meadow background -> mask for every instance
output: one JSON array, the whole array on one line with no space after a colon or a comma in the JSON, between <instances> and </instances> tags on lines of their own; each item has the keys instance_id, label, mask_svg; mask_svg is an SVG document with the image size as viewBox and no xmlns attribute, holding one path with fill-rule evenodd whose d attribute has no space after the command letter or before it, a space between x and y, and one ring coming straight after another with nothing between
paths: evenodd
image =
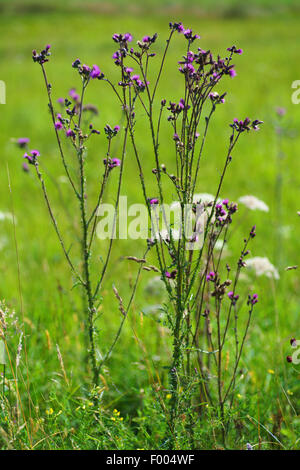
<instances>
[{"instance_id":1,"label":"meadow background","mask_svg":"<svg viewBox=\"0 0 300 470\"><path fill-rule=\"evenodd\" d=\"M160 440L159 415L151 390L152 377L166 384L170 355L168 331L160 321L159 307L165 299L149 273L144 274L122 335L103 373L103 409L106 414L109 431L106 442L91 430L80 427L88 411L82 408L85 383L82 301L79 290L70 292L72 281L47 213L38 183L32 171L25 173L22 169L22 153L13 140L22 137L30 137L30 147L39 149L57 218L68 234L70 220L79 227L70 193L63 181L54 134L47 109L47 100L40 71L31 58L31 51L52 44L52 57L47 67L54 97L66 96L72 87L79 89L79 81L70 64L77 56L86 63L97 64L106 74L117 80L116 69L111 58L115 48L111 39L112 33L130 31L135 39L157 32L162 40L168 36L168 21L181 21L201 35L201 47L222 54L232 43L244 49L244 54L236 60L237 78L227 80L227 103L218 110L208 138L205 167L200 176L197 192L214 192L221 167L230 123L234 117L260 119L265 121L261 131L241 139L221 195L235 201L243 195L251 194L263 200L271 210L267 213L240 208L238 226L229 244L229 261L238 255L244 235L254 223L258 231L251 250L251 256L267 256L279 271L280 281L248 275L260 298L251 327L242 363L243 377L239 382L240 428L232 443L234 448L245 448L246 442L266 442L261 447L300 448L300 408L299 371L285 361L291 352L289 338L299 338L299 274L297 270L286 271L285 267L299 264L299 193L300 107L291 103L292 81L299 79L300 13L299 2L289 0L240 2L209 0L145 1L135 4L121 0L111 2L87 1L41 2L0 0L0 78L7 86L6 105L0 105L0 251L0 297L25 320L31 397L38 425L31 427L36 448L156 448ZM113 282L126 301L136 271L134 266L121 258L127 255L142 256L144 242L116 241L113 250L113 260L106 278L99 324L99 344L101 352L105 353L120 322L120 313L112 289ZM89 86L87 100L100 108L94 126L102 130L105 124L121 124L121 110L101 82ZM182 44L177 37L170 50L167 67L174 70L173 76L163 79L159 89L159 97L174 101L180 98L179 86L180 78L176 65L183 53ZM93 142L89 155L88 172L92 181L89 198L95 197L105 149L104 132ZM135 159L128 152L122 194L127 194L130 202L142 202ZM163 135L165 165L172 167L171 131L166 125ZM146 137L143 142L143 161L150 178L154 160ZM65 381L56 352L56 343L60 347L69 384ZM26 439L21 430L12 445L25 448ZM100 264L107 245L99 240L96 244ZM114 202L114 179L106 196L106 202ZM204 435L200 447L209 448L215 445ZM116 407L124 421L110 420ZM276 112L276 107L285 107L286 113L281 119ZM15 230L11 220L5 213L14 213L16 219ZM7 448L7 439L0 434L1 448ZM163 49L164 40L154 46L158 53ZM141 122L137 132L146 133ZM60 210L62 198L67 211Z\"/></svg>"}]
</instances>

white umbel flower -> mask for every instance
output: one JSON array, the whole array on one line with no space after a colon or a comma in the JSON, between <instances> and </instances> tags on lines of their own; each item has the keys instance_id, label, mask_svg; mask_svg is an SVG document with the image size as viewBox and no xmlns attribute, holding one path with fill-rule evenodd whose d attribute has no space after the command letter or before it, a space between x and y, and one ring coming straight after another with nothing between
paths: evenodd
<instances>
[{"instance_id":1,"label":"white umbel flower","mask_svg":"<svg viewBox=\"0 0 300 470\"><path fill-rule=\"evenodd\" d=\"M265 212L269 212L269 208L266 203L252 195L246 195L239 198L239 202L245 205L248 209L253 210L260 210Z\"/></svg>"},{"instance_id":2,"label":"white umbel flower","mask_svg":"<svg viewBox=\"0 0 300 470\"><path fill-rule=\"evenodd\" d=\"M267 257L254 257L252 258L246 259L246 267L254 270L257 276L265 275L269 278L278 279L280 278L278 271L275 266L271 263Z\"/></svg>"}]
</instances>

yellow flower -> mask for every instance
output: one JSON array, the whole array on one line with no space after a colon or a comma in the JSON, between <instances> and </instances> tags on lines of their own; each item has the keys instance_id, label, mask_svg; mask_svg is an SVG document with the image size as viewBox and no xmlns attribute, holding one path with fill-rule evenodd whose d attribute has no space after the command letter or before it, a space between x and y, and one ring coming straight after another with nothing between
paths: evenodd
<instances>
[{"instance_id":1,"label":"yellow flower","mask_svg":"<svg viewBox=\"0 0 300 470\"><path fill-rule=\"evenodd\" d=\"M116 418L114 417L109 418L113 421L116 421Z\"/></svg>"},{"instance_id":2,"label":"yellow flower","mask_svg":"<svg viewBox=\"0 0 300 470\"><path fill-rule=\"evenodd\" d=\"M172 396L172 394L167 394L166 397L167 400L170 400Z\"/></svg>"},{"instance_id":3,"label":"yellow flower","mask_svg":"<svg viewBox=\"0 0 300 470\"><path fill-rule=\"evenodd\" d=\"M89 407L93 406L93 402L88 402L88 406L91 406Z\"/></svg>"},{"instance_id":4,"label":"yellow flower","mask_svg":"<svg viewBox=\"0 0 300 470\"><path fill-rule=\"evenodd\" d=\"M294 393L290 390L287 390L287 394L292 396L293 394Z\"/></svg>"},{"instance_id":5,"label":"yellow flower","mask_svg":"<svg viewBox=\"0 0 300 470\"><path fill-rule=\"evenodd\" d=\"M275 374L275 371L272 369L268 369L268 373L271 374Z\"/></svg>"},{"instance_id":6,"label":"yellow flower","mask_svg":"<svg viewBox=\"0 0 300 470\"><path fill-rule=\"evenodd\" d=\"M243 398L241 394L238 393L237 396L237 398L242 399Z\"/></svg>"},{"instance_id":7,"label":"yellow flower","mask_svg":"<svg viewBox=\"0 0 300 470\"><path fill-rule=\"evenodd\" d=\"M120 410L119 412L116 408L115 410L114 408L113 413L114 414L117 416L121 415L120 414Z\"/></svg>"},{"instance_id":8,"label":"yellow flower","mask_svg":"<svg viewBox=\"0 0 300 470\"><path fill-rule=\"evenodd\" d=\"M51 408L50 408L46 410L46 414L48 415L52 415L54 412L55 411Z\"/></svg>"}]
</instances>

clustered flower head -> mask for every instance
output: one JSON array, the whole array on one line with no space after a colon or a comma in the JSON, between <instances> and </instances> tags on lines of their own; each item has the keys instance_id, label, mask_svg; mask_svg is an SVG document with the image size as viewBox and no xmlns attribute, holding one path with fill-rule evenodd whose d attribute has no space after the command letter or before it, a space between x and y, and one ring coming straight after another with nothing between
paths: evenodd
<instances>
[{"instance_id":1,"label":"clustered flower head","mask_svg":"<svg viewBox=\"0 0 300 470\"><path fill-rule=\"evenodd\" d=\"M25 148L29 142L30 140L30 139L26 137L22 137L17 139L17 143L20 148Z\"/></svg>"},{"instance_id":2,"label":"clustered flower head","mask_svg":"<svg viewBox=\"0 0 300 470\"><path fill-rule=\"evenodd\" d=\"M80 59L76 59L72 64L72 67L78 70L79 73L83 80L96 79L102 80L104 78L104 74L103 74L98 66L94 64L91 68L90 66L81 63Z\"/></svg>"},{"instance_id":3,"label":"clustered flower head","mask_svg":"<svg viewBox=\"0 0 300 470\"><path fill-rule=\"evenodd\" d=\"M259 130L259 125L263 123L263 121L257 120L258 119L251 121L251 119L247 117L243 120L239 120L236 118L234 118L233 123L229 125L231 127L240 133L244 132L245 131L250 131L251 129L255 130Z\"/></svg>"},{"instance_id":4,"label":"clustered flower head","mask_svg":"<svg viewBox=\"0 0 300 470\"><path fill-rule=\"evenodd\" d=\"M259 256L247 259L246 266L248 268L250 268L254 270L256 275L259 276L264 275L269 278L278 279L280 278L278 271L275 266L271 263L267 257L257 257Z\"/></svg>"},{"instance_id":5,"label":"clustered flower head","mask_svg":"<svg viewBox=\"0 0 300 470\"><path fill-rule=\"evenodd\" d=\"M149 203L151 206L155 206L155 205L159 204L159 202L158 198L148 198Z\"/></svg>"},{"instance_id":6,"label":"clustered flower head","mask_svg":"<svg viewBox=\"0 0 300 470\"><path fill-rule=\"evenodd\" d=\"M264 212L269 212L269 208L265 202L252 195L246 195L239 198L239 201L249 209L252 210L260 210Z\"/></svg>"},{"instance_id":7,"label":"clustered flower head","mask_svg":"<svg viewBox=\"0 0 300 470\"><path fill-rule=\"evenodd\" d=\"M165 273L165 277L168 279L175 279L177 274L177 270L176 269L174 270L170 271L172 272L166 271Z\"/></svg>"},{"instance_id":8,"label":"clustered flower head","mask_svg":"<svg viewBox=\"0 0 300 470\"><path fill-rule=\"evenodd\" d=\"M235 292L231 291L227 293L228 297L231 301L233 306L236 305L237 300L239 299L239 295L234 293Z\"/></svg>"},{"instance_id":9,"label":"clustered flower head","mask_svg":"<svg viewBox=\"0 0 300 470\"><path fill-rule=\"evenodd\" d=\"M38 63L42 65L43 64L46 62L50 61L49 60L48 58L51 54L50 50L51 46L49 44L47 45L46 45L45 49L44 49L39 53L35 50L32 51L32 55L33 61Z\"/></svg>"},{"instance_id":10,"label":"clustered flower head","mask_svg":"<svg viewBox=\"0 0 300 470\"><path fill-rule=\"evenodd\" d=\"M41 156L38 150L32 150L29 152L24 154L23 158L27 160L28 163L33 165L37 163L37 157Z\"/></svg>"},{"instance_id":11,"label":"clustered flower head","mask_svg":"<svg viewBox=\"0 0 300 470\"><path fill-rule=\"evenodd\" d=\"M121 164L121 160L117 158L104 158L103 161L104 165L108 167L109 170L111 170L116 167L119 167Z\"/></svg>"},{"instance_id":12,"label":"clustered flower head","mask_svg":"<svg viewBox=\"0 0 300 470\"><path fill-rule=\"evenodd\" d=\"M196 39L200 39L200 36L197 34L193 34L193 33L192 29L188 28L186 30L181 22L177 23L171 23L170 21L169 26L172 31L176 31L179 33L183 34L186 39L191 43L195 41Z\"/></svg>"},{"instance_id":13,"label":"clustered flower head","mask_svg":"<svg viewBox=\"0 0 300 470\"><path fill-rule=\"evenodd\" d=\"M218 227L223 226L232 222L232 215L237 212L238 208L237 204L233 203L229 203L229 199L224 199L221 203L217 203L215 207L216 219L216 226Z\"/></svg>"},{"instance_id":14,"label":"clustered flower head","mask_svg":"<svg viewBox=\"0 0 300 470\"><path fill-rule=\"evenodd\" d=\"M104 131L108 139L111 139L117 135L120 130L120 126L118 125L114 126L113 128L107 124L104 128Z\"/></svg>"},{"instance_id":15,"label":"clustered flower head","mask_svg":"<svg viewBox=\"0 0 300 470\"><path fill-rule=\"evenodd\" d=\"M217 277L214 271L209 272L206 276L206 280L209 281L213 282L215 281Z\"/></svg>"},{"instance_id":16,"label":"clustered flower head","mask_svg":"<svg viewBox=\"0 0 300 470\"><path fill-rule=\"evenodd\" d=\"M258 294L253 294L251 297L250 293L248 296L247 305L252 305L252 306L256 304L258 301Z\"/></svg>"}]
</instances>

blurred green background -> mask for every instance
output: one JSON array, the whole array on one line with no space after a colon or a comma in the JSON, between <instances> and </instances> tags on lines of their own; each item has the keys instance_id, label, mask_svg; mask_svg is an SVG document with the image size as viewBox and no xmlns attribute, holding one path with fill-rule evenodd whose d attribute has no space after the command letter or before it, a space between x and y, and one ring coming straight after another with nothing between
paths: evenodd
<instances>
[{"instance_id":1,"label":"blurred green background","mask_svg":"<svg viewBox=\"0 0 300 470\"><path fill-rule=\"evenodd\" d=\"M11 139L30 137L30 147L40 149L42 167L47 173L47 185L57 218L70 244L74 242L69 220L79 229L71 193L61 178L63 173L47 108L47 99L40 69L31 59L32 48L40 49L50 42L53 56L46 66L53 89L53 97L67 96L70 88L80 86L78 76L70 65L76 57L89 64L97 64L106 75L117 81L117 70L111 58L116 46L111 39L112 33L130 31L136 40L147 34L159 33L159 40L155 46L157 53L161 52L168 34L168 21L180 21L201 35L200 46L222 55L232 43L244 49L244 54L235 60L238 77L224 81L220 91L228 91L226 104L219 108L210 131L197 192L214 192L222 166L229 132L228 125L234 117L243 118L247 116L265 121L261 131L243 137L234 153L233 161L221 195L235 201L244 194L252 194L267 203L271 212L248 211L241 207L237 220L237 228L230 243L228 261L233 263L239 252L243 237L252 225L257 224L257 236L252 247L252 256L267 256L280 271L280 280L275 283L266 278L249 279L261 297L251 329L243 365L256 376L255 386L276 397L281 383L293 390L295 402L300 401L297 374L285 366L285 357L289 352L289 337L299 337L299 271L285 271L285 266L298 264L300 247L298 211L300 207L299 137L300 107L291 103L292 81L300 79L299 62L299 46L300 8L298 0L254 0L250 2L207 0L172 1L146 0L136 3L121 0L110 2L58 0L41 2L0 0L0 79L5 81L7 89L6 104L0 106L0 208L1 214L14 211L17 220L15 244L13 225L5 216L0 221L1 272L0 297L20 314L20 302L16 245L18 249L21 289L27 326L30 371L37 395L42 391L46 391L59 366L55 351L55 342L60 345L68 371L76 380L84 370L82 337L77 333L82 330L81 295L76 289L70 293L72 281L49 219L35 174L22 172L22 152ZM134 340L132 327L136 331L152 362L163 375L169 359L168 341L158 319L157 305L165 301L162 294L151 291L151 274L145 273L139 288L133 309L120 340L110 361L107 379L115 400L122 401L126 411L134 410L137 405L133 390L145 386L148 380L140 345ZM113 251L113 260L106 279L99 327L101 352L105 352L120 321L118 306L112 294L113 282L126 300L137 268L120 258L126 255L143 255L144 242L116 241ZM122 124L120 107L103 83L92 82L87 93L87 101L98 105L99 113L95 120L95 127L102 130L105 124ZM182 82L176 65L184 52L183 38L175 37L167 61L168 76L164 75L158 94L158 99L179 100ZM95 200L98 181L102 174L102 160L106 150L104 132L94 138L88 155L89 200ZM142 201L137 169L133 154L129 149L122 192L133 202ZM145 172L154 188L152 172L153 158L141 109L137 125ZM165 122L162 134L163 161L170 169L174 164L172 155L171 130ZM112 176L106 202L113 202L118 172ZM97 256L104 256L107 245L97 240L95 250ZM286 113L282 119L276 113L276 107L285 107ZM60 207L62 197L68 214ZM270 380L276 381L277 387L271 388ZM275 370L276 374L270 378L269 369ZM8 182L8 172L11 180L11 193ZM119 150L118 143L115 149L116 158ZM46 329L51 339L49 346Z\"/></svg>"}]
</instances>

